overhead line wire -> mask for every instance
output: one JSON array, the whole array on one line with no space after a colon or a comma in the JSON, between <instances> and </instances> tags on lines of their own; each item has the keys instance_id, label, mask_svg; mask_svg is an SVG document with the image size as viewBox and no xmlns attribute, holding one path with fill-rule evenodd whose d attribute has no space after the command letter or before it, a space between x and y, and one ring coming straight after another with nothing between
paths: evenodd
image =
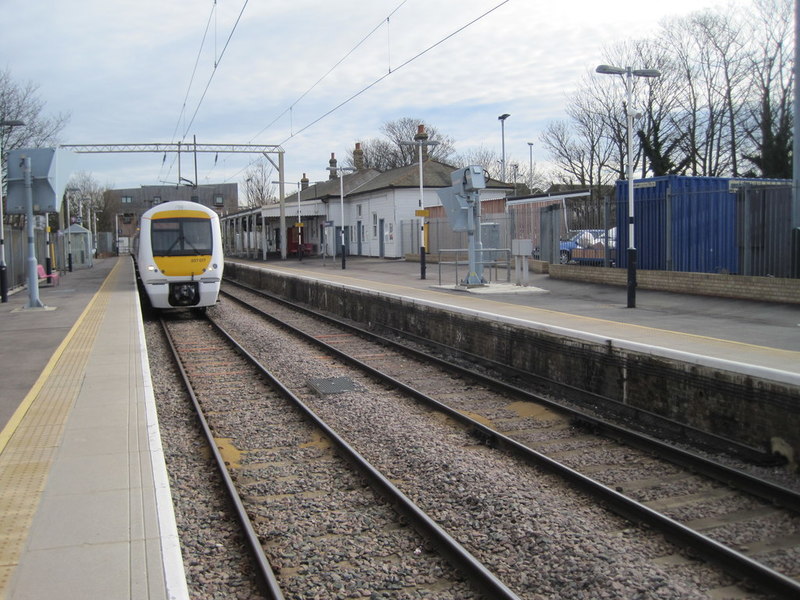
<instances>
[{"instance_id":1,"label":"overhead line wire","mask_svg":"<svg viewBox=\"0 0 800 600\"><path fill-rule=\"evenodd\" d=\"M401 69L424 55L480 20L487 16L507 3L512 0L504 0L487 11L459 28L407 60L394 69L388 72L352 95L301 129L287 137L281 144L282 145L301 133L314 125L359 96Z\"/></svg>"},{"instance_id":2,"label":"overhead line wire","mask_svg":"<svg viewBox=\"0 0 800 600\"><path fill-rule=\"evenodd\" d=\"M215 56L214 67L201 97L190 121L181 139L185 139L197 115L214 77L235 31L241 19L243 13L249 1L250 0L245 0L241 10L221 52L217 59Z\"/></svg>"},{"instance_id":3,"label":"overhead line wire","mask_svg":"<svg viewBox=\"0 0 800 600\"><path fill-rule=\"evenodd\" d=\"M469 27L487 16L512 0L503 0L503 1L465 24L443 38L436 42L402 63L393 70L391 70L349 97L301 129L287 137L279 146L284 144L311 127L367 91L390 76ZM285 110L274 120L251 139L254 139L278 120L282 116L290 110L291 106ZM252 164L252 160L248 165L242 168L226 180L229 181L237 176Z\"/></svg>"},{"instance_id":4,"label":"overhead line wire","mask_svg":"<svg viewBox=\"0 0 800 600\"><path fill-rule=\"evenodd\" d=\"M170 138L170 142L174 141L176 135L179 129L182 117L184 116L188 99L194 80L208 33L212 19L215 13L216 5L216 0L212 6L201 42L194 65L190 79L174 131ZM172 164L171 164L169 169L171 170L174 163L174 159ZM164 161L162 161L162 170L164 166Z\"/></svg>"},{"instance_id":5,"label":"overhead line wire","mask_svg":"<svg viewBox=\"0 0 800 600\"><path fill-rule=\"evenodd\" d=\"M389 18L397 12L408 0L403 0L396 8L391 11L387 17L383 19L324 74L312 85L299 96L294 102L251 138L250 143L273 125L296 105L339 66L368 39L382 26L384 22L388 22Z\"/></svg>"}]
</instances>

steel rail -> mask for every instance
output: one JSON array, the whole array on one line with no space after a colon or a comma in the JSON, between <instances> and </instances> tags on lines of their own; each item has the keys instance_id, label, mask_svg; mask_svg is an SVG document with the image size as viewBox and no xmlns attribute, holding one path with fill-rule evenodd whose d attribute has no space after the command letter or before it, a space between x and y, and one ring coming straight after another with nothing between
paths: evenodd
<instances>
[{"instance_id":1,"label":"steel rail","mask_svg":"<svg viewBox=\"0 0 800 600\"><path fill-rule=\"evenodd\" d=\"M246 358L289 400L312 421L367 478L383 497L393 504L399 512L405 516L420 534L432 540L437 549L479 589L490 598L500 600L521 600L479 561L376 469L338 434L332 429L308 406L279 380L250 353L243 347L218 323L211 317L207 315L208 320L222 336L226 338L242 356Z\"/></svg>"},{"instance_id":2,"label":"steel rail","mask_svg":"<svg viewBox=\"0 0 800 600\"><path fill-rule=\"evenodd\" d=\"M440 402L420 391L370 366L323 341L290 325L234 296L226 293L226 297L230 297L247 308L296 333L301 337L347 361L385 382L404 391L427 405L442 412L476 432L484 443L504 449L532 464L544 467L605 504L615 513L627 519L659 530L668 538L684 546L689 546L703 558L720 566L736 577L746 579L787 598L800 598L800 582L784 575L723 544L716 541L608 487L541 453L536 451ZM659 446L664 445L678 453L685 452L654 440Z\"/></svg>"},{"instance_id":3,"label":"steel rail","mask_svg":"<svg viewBox=\"0 0 800 600\"><path fill-rule=\"evenodd\" d=\"M285 600L274 573L264 552L261 543L246 511L215 440L192 386L182 361L164 320L161 317L160 322L166 339L172 352L175 363L178 368L184 383L185 388L191 399L200 423L223 481L224 486L233 505L248 545L252 552L264 590L270 600Z\"/></svg>"},{"instance_id":4,"label":"steel rail","mask_svg":"<svg viewBox=\"0 0 800 600\"><path fill-rule=\"evenodd\" d=\"M531 402L535 402L555 410L563 412L609 437L620 441L728 485L800 514L800 493L771 482L753 476L740 470L721 464L652 436L617 424L492 377L475 372L457 364L404 345L338 319L286 301L280 298L237 282L225 280L229 283L311 315L398 349L426 362L434 363L451 371L457 371L460 375L480 381ZM221 290L224 295L238 301L242 301Z\"/></svg>"}]
</instances>

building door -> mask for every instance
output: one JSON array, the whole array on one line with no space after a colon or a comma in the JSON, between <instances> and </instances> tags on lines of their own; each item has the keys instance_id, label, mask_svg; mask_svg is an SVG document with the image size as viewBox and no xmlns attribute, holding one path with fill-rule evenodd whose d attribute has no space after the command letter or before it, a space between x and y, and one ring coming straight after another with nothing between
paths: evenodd
<instances>
[{"instance_id":1,"label":"building door","mask_svg":"<svg viewBox=\"0 0 800 600\"><path fill-rule=\"evenodd\" d=\"M379 249L379 258L385 258L385 246L384 239L385 219L379 219L378 229Z\"/></svg>"},{"instance_id":2,"label":"building door","mask_svg":"<svg viewBox=\"0 0 800 600\"><path fill-rule=\"evenodd\" d=\"M359 219L356 224L357 248L357 255L362 255L362 223Z\"/></svg>"}]
</instances>

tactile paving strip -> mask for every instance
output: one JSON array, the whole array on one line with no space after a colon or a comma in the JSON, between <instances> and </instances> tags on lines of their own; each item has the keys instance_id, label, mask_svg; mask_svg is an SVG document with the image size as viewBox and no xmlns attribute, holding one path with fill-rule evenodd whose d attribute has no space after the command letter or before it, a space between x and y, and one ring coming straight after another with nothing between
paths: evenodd
<instances>
[{"instance_id":1,"label":"tactile paving strip","mask_svg":"<svg viewBox=\"0 0 800 600\"><path fill-rule=\"evenodd\" d=\"M116 280L119 262L112 271L53 356L29 394L18 409L25 412L0 451L0 598L5 597L8 584L27 540L30 528L49 474L52 461L61 439L66 421L78 395L89 356L111 295L108 291L111 282Z\"/></svg>"}]
</instances>

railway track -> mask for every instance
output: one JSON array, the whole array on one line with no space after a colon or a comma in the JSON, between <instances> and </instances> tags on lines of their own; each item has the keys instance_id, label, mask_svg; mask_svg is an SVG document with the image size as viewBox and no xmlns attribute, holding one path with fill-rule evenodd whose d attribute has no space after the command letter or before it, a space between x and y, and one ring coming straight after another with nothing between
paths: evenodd
<instances>
[{"instance_id":1,"label":"railway track","mask_svg":"<svg viewBox=\"0 0 800 600\"><path fill-rule=\"evenodd\" d=\"M621 516L660 530L692 556L701 556L724 568L753 589L781 597L797 597L800 591L797 578L800 573L800 522L797 513L800 502L797 493L647 437L604 423L593 417L571 415L549 402L493 380L483 380L461 369L454 377L455 367L432 366L432 359L392 347L383 337L368 341L365 332L346 331L340 324L300 317L294 309L242 290L235 293L247 297L247 302L269 306L269 315L305 328L307 339L327 344L329 351L352 357L370 368L372 378L388 373L390 385L402 389L466 425L483 444L502 448L556 473L609 506ZM691 561L676 553L659 557L660 564L686 565ZM730 583L711 591L719 598L734 593ZM595 435L595 428L604 431L606 436ZM226 294L233 290L226 284Z\"/></svg>"},{"instance_id":2,"label":"railway track","mask_svg":"<svg viewBox=\"0 0 800 600\"><path fill-rule=\"evenodd\" d=\"M205 320L180 319L162 322L193 402L242 527L267 598L471 598L517 599L516 595L369 464L220 327Z\"/></svg>"}]
</instances>

